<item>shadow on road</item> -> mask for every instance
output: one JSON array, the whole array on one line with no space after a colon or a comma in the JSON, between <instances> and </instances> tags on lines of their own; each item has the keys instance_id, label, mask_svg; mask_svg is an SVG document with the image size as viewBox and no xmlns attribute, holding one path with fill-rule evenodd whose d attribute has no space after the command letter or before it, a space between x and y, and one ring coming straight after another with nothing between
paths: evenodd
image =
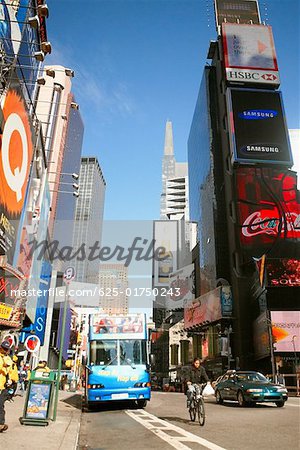
<instances>
[{"instance_id":1,"label":"shadow on road","mask_svg":"<svg viewBox=\"0 0 300 450\"><path fill-rule=\"evenodd\" d=\"M64 398L66 399L61 400L61 402L65 403L71 406L81 410L82 404L82 398L80 394L75 394L70 397Z\"/></svg>"},{"instance_id":2,"label":"shadow on road","mask_svg":"<svg viewBox=\"0 0 300 450\"><path fill-rule=\"evenodd\" d=\"M166 420L172 422L176 422L188 424L195 424L189 419L185 419L178 417L169 416L165 416L163 417L159 416L158 418L162 420ZM198 426L200 425L198 424L197 424Z\"/></svg>"},{"instance_id":3,"label":"shadow on road","mask_svg":"<svg viewBox=\"0 0 300 450\"><path fill-rule=\"evenodd\" d=\"M270 404L252 403L241 408L237 402L225 402L221 405L215 405L219 407L221 407L219 406L234 408L238 408L242 410L244 409L255 408L259 409L266 408L274 408L275 404ZM276 408L277 410L277 407Z\"/></svg>"},{"instance_id":4,"label":"shadow on road","mask_svg":"<svg viewBox=\"0 0 300 450\"><path fill-rule=\"evenodd\" d=\"M91 413L101 412L114 411L121 411L129 409L141 409L131 401L122 401L118 402L114 401L112 402L103 402L96 404L92 405L91 404L88 412Z\"/></svg>"}]
</instances>

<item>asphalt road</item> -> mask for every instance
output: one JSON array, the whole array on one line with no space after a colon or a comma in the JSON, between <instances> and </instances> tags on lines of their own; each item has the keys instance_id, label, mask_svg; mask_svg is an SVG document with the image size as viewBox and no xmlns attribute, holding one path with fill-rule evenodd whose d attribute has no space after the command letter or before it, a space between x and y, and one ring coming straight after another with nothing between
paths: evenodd
<instances>
[{"instance_id":1,"label":"asphalt road","mask_svg":"<svg viewBox=\"0 0 300 450\"><path fill-rule=\"evenodd\" d=\"M79 450L141 450L146 449L169 450L175 448L179 450L195 449L228 450L299 450L300 434L300 399L290 398L283 408L278 408L273 404L260 404L253 407L240 408L234 401L223 405L216 405L214 398L206 399L206 422L203 428L199 424L190 422L186 408L186 397L182 394L172 393L152 392L152 399L144 410L135 409L129 404L122 403L104 405L92 411L82 415L79 442Z\"/></svg>"}]
</instances>

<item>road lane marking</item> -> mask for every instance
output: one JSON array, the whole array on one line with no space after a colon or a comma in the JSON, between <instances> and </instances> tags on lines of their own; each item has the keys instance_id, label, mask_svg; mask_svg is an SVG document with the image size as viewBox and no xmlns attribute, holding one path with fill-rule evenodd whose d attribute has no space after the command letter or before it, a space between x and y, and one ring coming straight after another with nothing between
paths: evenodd
<instances>
[{"instance_id":1,"label":"road lane marking","mask_svg":"<svg viewBox=\"0 0 300 450\"><path fill-rule=\"evenodd\" d=\"M300 404L296 405L298 404L289 404L284 406L289 406L299 408L300 406Z\"/></svg>"},{"instance_id":2,"label":"road lane marking","mask_svg":"<svg viewBox=\"0 0 300 450\"><path fill-rule=\"evenodd\" d=\"M179 450L190 450L190 447L186 446L183 442L187 443L188 442L200 444L202 446L211 450L227 450L207 440L191 433L183 429L157 417L143 410L135 411L131 410L127 410L126 413L128 415L146 428L165 441L170 445L175 448ZM172 436L165 431L175 431L179 436ZM157 426L158 423L161 426Z\"/></svg>"}]
</instances>

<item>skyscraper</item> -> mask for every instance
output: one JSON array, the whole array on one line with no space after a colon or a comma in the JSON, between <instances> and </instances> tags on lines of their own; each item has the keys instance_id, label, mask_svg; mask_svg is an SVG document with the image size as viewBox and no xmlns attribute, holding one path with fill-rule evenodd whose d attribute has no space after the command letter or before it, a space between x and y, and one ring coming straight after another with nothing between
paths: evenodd
<instances>
[{"instance_id":1,"label":"skyscraper","mask_svg":"<svg viewBox=\"0 0 300 450\"><path fill-rule=\"evenodd\" d=\"M72 246L72 239L74 223L76 203L77 201L76 197L72 195L74 191L72 184L73 180L71 174L79 174L80 169L82 146L84 127L79 109L70 108L70 104L76 104L74 95L70 92L68 100L69 107L67 111L68 122L62 161L61 173L58 186L55 188L59 190L54 220L54 224L53 239L59 241L59 247L68 246ZM80 180L76 181L80 185Z\"/></svg>"},{"instance_id":2,"label":"skyscraper","mask_svg":"<svg viewBox=\"0 0 300 450\"><path fill-rule=\"evenodd\" d=\"M101 242L104 205L106 183L100 166L96 157L82 157L81 161L79 181L80 179L79 197L76 204L73 240L73 247L75 251L84 245L87 253L92 246L96 243L100 246ZM77 281L98 282L99 260L90 261L85 256L82 261L78 260L74 260L75 272Z\"/></svg>"},{"instance_id":3,"label":"skyscraper","mask_svg":"<svg viewBox=\"0 0 300 450\"><path fill-rule=\"evenodd\" d=\"M127 268L122 264L101 264L99 272L99 284L100 300L99 305L102 311L108 314L128 314L128 300L127 295L128 279Z\"/></svg>"},{"instance_id":4,"label":"skyscraper","mask_svg":"<svg viewBox=\"0 0 300 450\"><path fill-rule=\"evenodd\" d=\"M72 106L73 106L71 93L71 78L68 69L62 66L45 66L44 71L44 76L45 84L38 87L35 103L35 108L38 119L41 121L45 145L46 158L48 163L48 178L50 186L51 196L51 211L49 221L49 234L53 235L54 224L59 194L59 190L60 178L62 170L65 148L68 130L68 120Z\"/></svg>"},{"instance_id":5,"label":"skyscraper","mask_svg":"<svg viewBox=\"0 0 300 450\"><path fill-rule=\"evenodd\" d=\"M167 219L180 219L184 216L187 221L188 219L188 199L187 188L188 184L187 179L188 171L188 167L187 163L177 163L174 154L173 137L172 122L168 121L166 123L165 135L164 154L162 164L162 191L160 205L160 217L162 220Z\"/></svg>"}]
</instances>

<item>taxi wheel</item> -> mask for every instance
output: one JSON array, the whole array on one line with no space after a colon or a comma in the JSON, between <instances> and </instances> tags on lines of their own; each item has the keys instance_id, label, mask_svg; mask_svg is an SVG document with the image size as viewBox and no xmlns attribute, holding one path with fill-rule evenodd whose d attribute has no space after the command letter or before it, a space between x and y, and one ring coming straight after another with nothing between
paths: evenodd
<instances>
[{"instance_id":1,"label":"taxi wheel","mask_svg":"<svg viewBox=\"0 0 300 450\"><path fill-rule=\"evenodd\" d=\"M239 406L244 407L246 404L242 391L238 391L237 398L237 400L239 404Z\"/></svg>"},{"instance_id":2,"label":"taxi wheel","mask_svg":"<svg viewBox=\"0 0 300 450\"><path fill-rule=\"evenodd\" d=\"M274 403L277 405L275 406L279 407L283 407L285 403L284 401L278 401Z\"/></svg>"},{"instance_id":3,"label":"taxi wheel","mask_svg":"<svg viewBox=\"0 0 300 450\"><path fill-rule=\"evenodd\" d=\"M223 404L223 400L222 398L219 390L217 390L215 395L216 397L216 403L221 404Z\"/></svg>"}]
</instances>

